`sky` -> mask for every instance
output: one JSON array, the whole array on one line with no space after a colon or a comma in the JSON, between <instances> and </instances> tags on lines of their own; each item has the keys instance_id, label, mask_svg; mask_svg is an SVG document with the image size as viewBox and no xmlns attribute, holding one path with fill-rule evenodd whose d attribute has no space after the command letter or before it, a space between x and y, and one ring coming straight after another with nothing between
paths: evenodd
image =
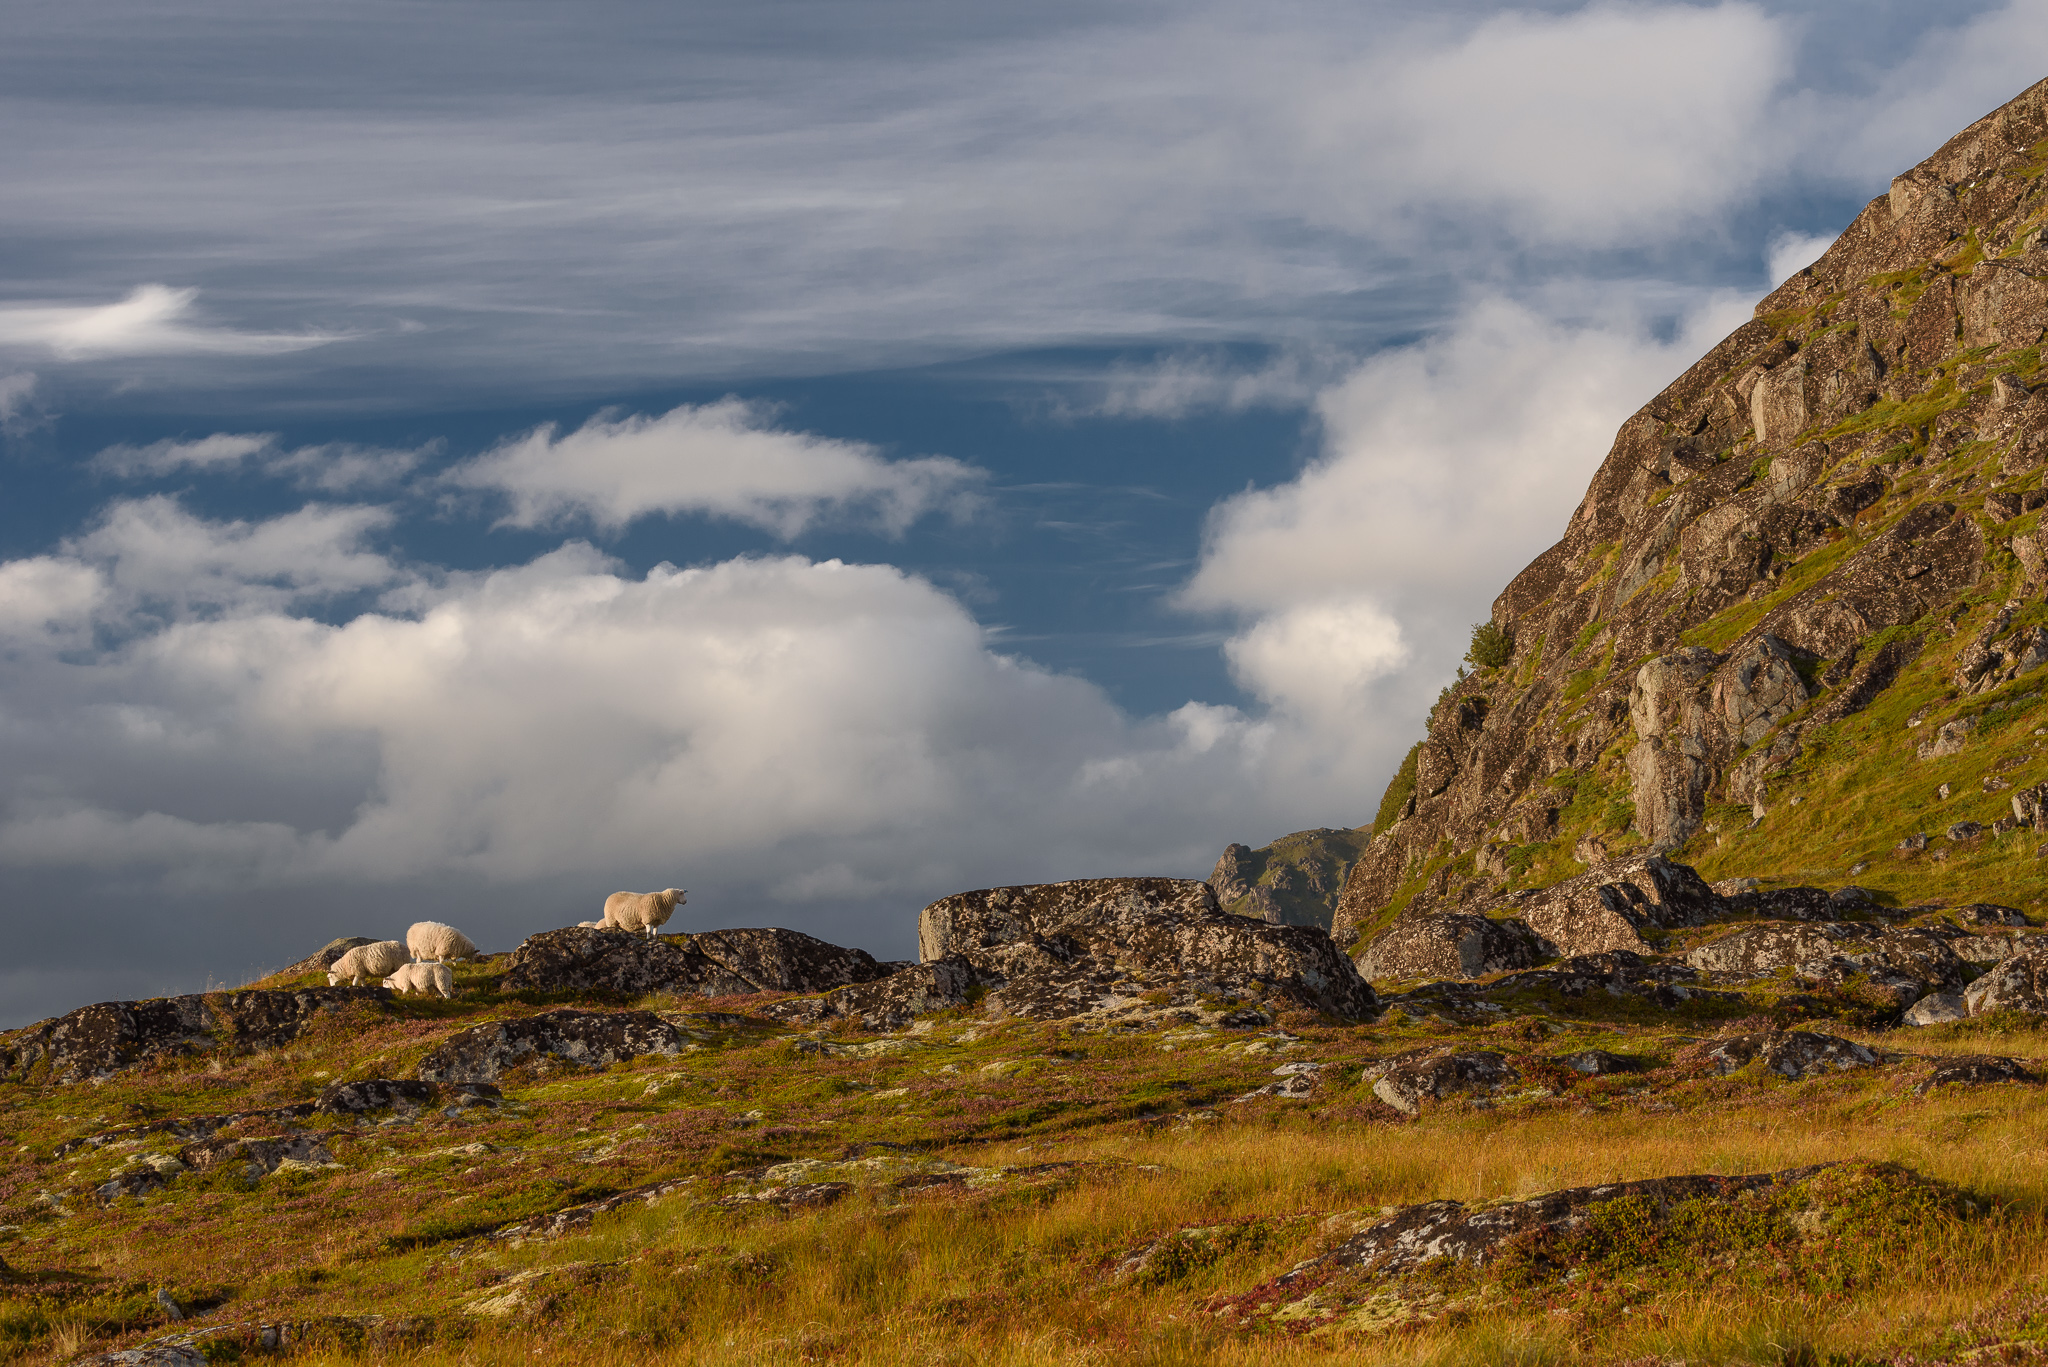
<instances>
[{"instance_id":1,"label":"sky","mask_svg":"<svg viewBox=\"0 0 2048 1367\"><path fill-rule=\"evenodd\" d=\"M1225 843L1364 822L1496 592L1559 534L1622 421L1822 249L1893 176L2046 73L2048 0L1927 4L1060 3L991 7L898 0L717 3L0 3L0 802L0 1028L100 1001L240 984L343 935L400 936L415 919L453 921L489 950L594 915L614 889L689 888L671 929L780 924L889 957L912 957L918 908L968 887L1115 875L1206 876Z\"/></svg>"}]
</instances>

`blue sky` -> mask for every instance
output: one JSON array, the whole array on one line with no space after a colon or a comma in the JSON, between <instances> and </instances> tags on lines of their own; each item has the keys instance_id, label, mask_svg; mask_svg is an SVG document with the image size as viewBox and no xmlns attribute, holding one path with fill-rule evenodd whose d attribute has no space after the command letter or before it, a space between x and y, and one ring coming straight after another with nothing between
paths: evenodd
<instances>
[{"instance_id":1,"label":"blue sky","mask_svg":"<svg viewBox=\"0 0 2048 1367\"><path fill-rule=\"evenodd\" d=\"M615 888L688 886L678 926L785 924L886 955L912 954L917 907L967 886L1128 873L1205 874L1225 842L1363 821L1495 591L1558 534L1619 423L1942 139L2039 78L2048 3L1995 5L1044 5L1007 13L933 4L8 5L0 83L0 725L0 1026L99 1000L234 982L343 934L395 935L424 916L458 922L489 948L586 917Z\"/></svg>"}]
</instances>

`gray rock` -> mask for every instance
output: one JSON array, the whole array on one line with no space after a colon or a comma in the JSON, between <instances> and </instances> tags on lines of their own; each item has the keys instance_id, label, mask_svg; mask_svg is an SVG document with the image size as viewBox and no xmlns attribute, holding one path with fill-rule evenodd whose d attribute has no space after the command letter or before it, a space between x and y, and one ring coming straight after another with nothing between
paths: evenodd
<instances>
[{"instance_id":1,"label":"gray rock","mask_svg":"<svg viewBox=\"0 0 2048 1367\"><path fill-rule=\"evenodd\" d=\"M1426 914L1403 916L1371 941L1358 961L1361 973L1369 980L1408 979L1473 979L1505 971L1533 966L1537 959L1536 944L1525 925L1476 915Z\"/></svg>"},{"instance_id":2,"label":"gray rock","mask_svg":"<svg viewBox=\"0 0 2048 1367\"><path fill-rule=\"evenodd\" d=\"M1965 717L1953 720L1940 726L1932 738L1918 746L1916 752L1921 759L1927 760L1945 757L1959 753L1965 746L1969 733L1974 727L1974 719Z\"/></svg>"},{"instance_id":3,"label":"gray rock","mask_svg":"<svg viewBox=\"0 0 2048 1367\"><path fill-rule=\"evenodd\" d=\"M1722 901L1691 867L1652 854L1614 861L1560 883L1520 896L1512 904L1516 914L1567 954L1628 950L1639 953L1644 944L1605 944L1600 947L1564 949L1564 944L1591 944L1607 936L1620 937L1615 917L1632 929L1700 926L1722 911Z\"/></svg>"},{"instance_id":4,"label":"gray rock","mask_svg":"<svg viewBox=\"0 0 2048 1367\"><path fill-rule=\"evenodd\" d=\"M1965 1019L1969 1013L1964 997L1959 993L1931 993L1912 1005L1901 1017L1905 1024L1915 1026L1928 1026Z\"/></svg>"},{"instance_id":5,"label":"gray rock","mask_svg":"<svg viewBox=\"0 0 2048 1367\"><path fill-rule=\"evenodd\" d=\"M355 1116L382 1110L393 1110L408 1113L452 1103L493 1102L501 1100L502 1094L497 1086L484 1082L442 1083L413 1080L368 1079L359 1081L334 1083L323 1089L313 1108L320 1113Z\"/></svg>"},{"instance_id":6,"label":"gray rock","mask_svg":"<svg viewBox=\"0 0 2048 1367\"><path fill-rule=\"evenodd\" d=\"M273 1049L294 1040L305 1026L323 1014L354 1006L385 1006L393 995L382 988L311 987L288 990L255 990L100 1003L17 1030L0 1045L0 1079L26 1079L31 1069L46 1063L53 1081L66 1083L107 1076L146 1061L223 1049L241 1051Z\"/></svg>"},{"instance_id":7,"label":"gray rock","mask_svg":"<svg viewBox=\"0 0 2048 1367\"><path fill-rule=\"evenodd\" d=\"M1636 1070L1640 1065L1636 1060L1597 1049L1589 1049L1559 1056L1556 1061L1578 1073L1589 1076L1600 1076Z\"/></svg>"},{"instance_id":8,"label":"gray rock","mask_svg":"<svg viewBox=\"0 0 2048 1367\"><path fill-rule=\"evenodd\" d=\"M1717 672L1712 692L1735 746L1746 749L1764 739L1777 725L1806 702L1810 693L1797 668L1803 656L1784 641L1767 633L1759 636L1746 648L1735 652Z\"/></svg>"},{"instance_id":9,"label":"gray rock","mask_svg":"<svg viewBox=\"0 0 2048 1367\"><path fill-rule=\"evenodd\" d=\"M1806 885L1771 889L1758 888L1724 897L1724 911L1726 915L1751 916L1766 920L1836 921L1845 910L1860 909L1860 905L1839 901L1825 889Z\"/></svg>"},{"instance_id":10,"label":"gray rock","mask_svg":"<svg viewBox=\"0 0 2048 1367\"><path fill-rule=\"evenodd\" d=\"M1520 1079L1519 1073L1497 1052L1479 1051L1401 1060L1385 1071L1375 1082L1374 1093L1380 1100L1411 1117L1419 1113L1422 1102L1457 1095L1486 1095Z\"/></svg>"},{"instance_id":11,"label":"gray rock","mask_svg":"<svg viewBox=\"0 0 2048 1367\"><path fill-rule=\"evenodd\" d=\"M979 985L972 965L963 960L944 960L909 966L881 979L838 988L817 997L794 998L762 1006L758 1014L787 1023L809 1026L847 1019L856 1020L867 1030L896 1030L917 1016L967 1005L972 990Z\"/></svg>"},{"instance_id":12,"label":"gray rock","mask_svg":"<svg viewBox=\"0 0 2048 1367\"><path fill-rule=\"evenodd\" d=\"M253 1179L274 1173L288 1163L307 1165L332 1165L335 1160L325 1145L332 1133L309 1133L274 1139L216 1137L185 1146L178 1154L179 1160L194 1171L203 1172L231 1164L242 1164L245 1175Z\"/></svg>"},{"instance_id":13,"label":"gray rock","mask_svg":"<svg viewBox=\"0 0 2048 1367\"><path fill-rule=\"evenodd\" d=\"M1950 826L1946 833L1949 840L1959 842L1973 839L1983 834L1984 828L1982 824L1972 821L1961 821Z\"/></svg>"},{"instance_id":14,"label":"gray rock","mask_svg":"<svg viewBox=\"0 0 2048 1367\"><path fill-rule=\"evenodd\" d=\"M1997 1056L1954 1056L1937 1060L1929 1075L1914 1088L1915 1095L1924 1095L1940 1086L1955 1085L1971 1086L2013 1082L2033 1084L2039 1081L2038 1077L2017 1059Z\"/></svg>"},{"instance_id":15,"label":"gray rock","mask_svg":"<svg viewBox=\"0 0 2048 1367\"><path fill-rule=\"evenodd\" d=\"M1925 850L1929 842L1929 836L1923 833L1915 833L1902 838L1895 847L1895 851L1905 853L1917 852Z\"/></svg>"},{"instance_id":16,"label":"gray rock","mask_svg":"<svg viewBox=\"0 0 2048 1367\"><path fill-rule=\"evenodd\" d=\"M1592 1207L1628 1198L1643 1199L1647 1209L1664 1212L1689 1203L1730 1200L1748 1192L1805 1180L1833 1165L1821 1165L1778 1173L1729 1177L1689 1176L1657 1178L1558 1191L1527 1200L1468 1207L1457 1201L1436 1201L1400 1208L1320 1257L1299 1266L1279 1279L1281 1285L1345 1267L1366 1265L1382 1276L1396 1276L1445 1257L1482 1266L1509 1247L1540 1247L1548 1231L1563 1233L1584 1224Z\"/></svg>"},{"instance_id":17,"label":"gray rock","mask_svg":"<svg viewBox=\"0 0 2048 1367\"><path fill-rule=\"evenodd\" d=\"M1968 985L1963 994L1971 1017L2008 1010L2032 1014L2048 1013L2048 953L2031 943L1998 963Z\"/></svg>"},{"instance_id":18,"label":"gray rock","mask_svg":"<svg viewBox=\"0 0 2048 1367\"><path fill-rule=\"evenodd\" d=\"M1955 908L1953 914L1960 924L2012 927L2026 927L2029 923L2024 912L2012 907L1985 903L1972 903Z\"/></svg>"},{"instance_id":19,"label":"gray rock","mask_svg":"<svg viewBox=\"0 0 2048 1367\"><path fill-rule=\"evenodd\" d=\"M631 997L660 992L680 996L723 996L775 991L820 992L850 983L868 982L886 975L883 967L864 951L841 947L783 928L735 929L700 934L650 937L618 929L572 927L532 936L517 948L502 983L505 991L603 991Z\"/></svg>"},{"instance_id":20,"label":"gray rock","mask_svg":"<svg viewBox=\"0 0 2048 1367\"><path fill-rule=\"evenodd\" d=\"M158 1344L110 1352L73 1360L68 1367L206 1367L207 1360L197 1348L186 1345Z\"/></svg>"},{"instance_id":21,"label":"gray rock","mask_svg":"<svg viewBox=\"0 0 2048 1367\"><path fill-rule=\"evenodd\" d=\"M990 990L982 1005L994 1015L1054 1019L1106 1010L1130 1010L1140 996L1163 991L1171 1004L1188 1004L1204 999L1249 1000L1277 999L1351 1020L1375 1013L1377 1000L1350 960L1320 928L1266 924L1222 912L1206 883L1158 878L1127 878L986 889L943 898L922 910L919 923L920 957L926 965L948 960L964 962Z\"/></svg>"},{"instance_id":22,"label":"gray rock","mask_svg":"<svg viewBox=\"0 0 2048 1367\"><path fill-rule=\"evenodd\" d=\"M456 1033L431 1050L415 1071L417 1079L427 1082L492 1082L506 1068L545 1056L592 1068L602 1068L626 1059L651 1054L678 1055L689 1043L687 1032L653 1012L559 1010L525 1018L491 1022Z\"/></svg>"},{"instance_id":23,"label":"gray rock","mask_svg":"<svg viewBox=\"0 0 2048 1367\"><path fill-rule=\"evenodd\" d=\"M1724 1075L1756 1061L1767 1071L1797 1079L1881 1064L1883 1058L1866 1046L1829 1035L1794 1031L1747 1034L1716 1042L1706 1050L1706 1056Z\"/></svg>"},{"instance_id":24,"label":"gray rock","mask_svg":"<svg viewBox=\"0 0 2048 1367\"><path fill-rule=\"evenodd\" d=\"M1959 988L1967 974L1963 962L1943 938L1929 933L1852 923L1792 924L1763 922L1693 949L1685 955L1685 963L1696 969L1742 980L1765 979L1789 968L1805 978L1833 984L1859 974L1894 998L1902 1008L1931 992Z\"/></svg>"}]
</instances>

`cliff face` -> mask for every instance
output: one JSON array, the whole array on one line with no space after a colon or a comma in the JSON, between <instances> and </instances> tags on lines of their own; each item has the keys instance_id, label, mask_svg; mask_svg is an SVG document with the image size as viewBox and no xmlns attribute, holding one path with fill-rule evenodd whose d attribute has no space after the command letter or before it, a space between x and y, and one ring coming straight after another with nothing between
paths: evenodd
<instances>
[{"instance_id":1,"label":"cliff face","mask_svg":"<svg viewBox=\"0 0 2048 1367\"><path fill-rule=\"evenodd\" d=\"M2036 532L2048 446L2048 391L2034 392L2048 312L2048 185L2048 81L1964 130L1867 206L1825 255L1758 303L1753 317L1625 423L1561 539L1517 576L1493 603L1492 624L1512 637L1511 657L1448 688L1384 804L1374 840L1349 874L1332 931L1349 944L1406 906L1478 904L1632 847L1698 852L1733 813L1759 821L1811 766L1831 732L1907 678L1940 681L1939 706L2001 690L2048 659L2037 589L2048 569L2048 539ZM1891 740L1906 764L1932 743L1931 726ZM1958 747L1978 715L1961 703L1943 733Z\"/></svg>"}]
</instances>

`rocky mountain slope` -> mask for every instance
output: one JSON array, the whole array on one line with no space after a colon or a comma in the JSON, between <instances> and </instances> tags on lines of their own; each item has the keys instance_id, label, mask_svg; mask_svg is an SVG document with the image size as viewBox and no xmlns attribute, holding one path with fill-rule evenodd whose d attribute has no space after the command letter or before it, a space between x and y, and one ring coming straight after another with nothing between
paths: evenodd
<instances>
[{"instance_id":1,"label":"rocky mountain slope","mask_svg":"<svg viewBox=\"0 0 2048 1367\"><path fill-rule=\"evenodd\" d=\"M1514 889L1543 885L1633 846L1671 852L1708 872L1846 876L1907 900L2036 902L2044 893L2040 843L2040 666L2048 660L2048 539L2042 532L2048 415L2039 348L2048 319L2048 107L2040 85L1960 133L1868 205L1832 248L1758 304L1754 316L1626 422L1562 537L1499 594L1471 674L1446 691L1383 804L1373 840L1348 877L1332 932L1354 948L1406 908L1483 910Z\"/></svg>"},{"instance_id":2,"label":"rocky mountain slope","mask_svg":"<svg viewBox=\"0 0 2048 1367\"><path fill-rule=\"evenodd\" d=\"M1226 848L1209 880L1223 910L1277 924L1316 926L1328 931L1346 878L1371 837L1369 829L1346 830L1322 828L1285 835L1256 850L1237 843Z\"/></svg>"}]
</instances>

